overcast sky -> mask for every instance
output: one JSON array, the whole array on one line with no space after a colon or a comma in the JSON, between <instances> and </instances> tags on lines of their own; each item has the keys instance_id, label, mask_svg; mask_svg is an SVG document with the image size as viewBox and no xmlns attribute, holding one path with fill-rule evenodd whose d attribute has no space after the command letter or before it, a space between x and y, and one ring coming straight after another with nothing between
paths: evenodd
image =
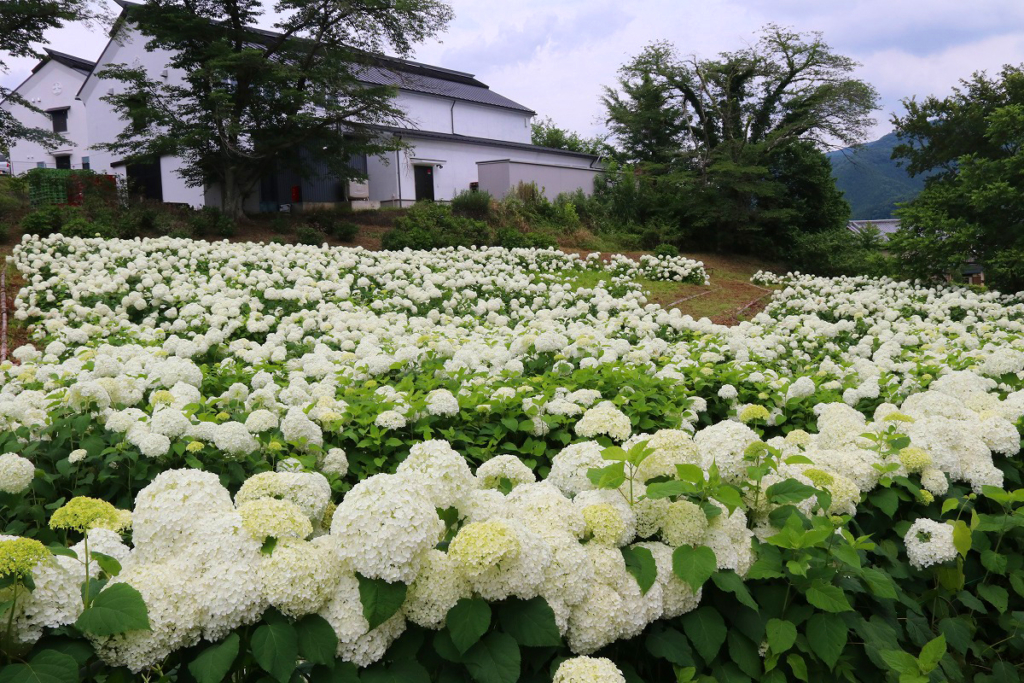
<instances>
[{"instance_id":1,"label":"overcast sky","mask_svg":"<svg viewBox=\"0 0 1024 683\"><path fill-rule=\"evenodd\" d=\"M552 118L560 125L589 135L604 130L600 100L603 85L614 84L617 68L651 41L664 39L673 42L682 54L709 57L755 42L759 28L770 21L802 31L822 31L826 41L839 53L853 58L862 64L855 75L877 87L884 107L877 114L873 138L891 130L890 115L902 111L899 101L908 96L947 95L958 80L982 69L994 75L1004 63L1024 64L1024 0L699 0L646 0L642 3L602 0L450 0L456 15L446 35L419 47L415 56L419 61L473 73L495 91ZM103 33L73 25L49 34L50 47L85 58L96 59L106 42ZM10 73L0 75L0 84L14 87L28 75L34 60L13 60Z\"/></svg>"}]
</instances>

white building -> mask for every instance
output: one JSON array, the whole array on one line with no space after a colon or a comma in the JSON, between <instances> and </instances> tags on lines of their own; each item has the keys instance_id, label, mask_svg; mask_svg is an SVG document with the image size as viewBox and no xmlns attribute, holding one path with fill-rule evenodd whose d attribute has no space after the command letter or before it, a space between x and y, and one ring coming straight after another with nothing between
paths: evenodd
<instances>
[{"instance_id":1,"label":"white building","mask_svg":"<svg viewBox=\"0 0 1024 683\"><path fill-rule=\"evenodd\" d=\"M12 112L17 119L29 127L51 130L66 140L52 150L36 142L18 141L9 151L10 171L16 175L35 167L90 169L91 159L88 147L87 120L84 104L75 97L94 67L92 62L46 48L45 57L33 69L31 75L13 91L40 111L34 111L20 104L5 102L0 105Z\"/></svg>"},{"instance_id":2,"label":"white building","mask_svg":"<svg viewBox=\"0 0 1024 683\"><path fill-rule=\"evenodd\" d=\"M359 78L369 84L394 86L398 91L396 103L405 113L407 121L403 127L382 129L383 135L396 136L411 147L384 157L354 158L348 163L366 174L368 182L343 182L324 173L309 180L287 172L264 179L246 201L247 210L276 210L280 205L300 202L305 206L352 201L355 206L407 206L418 200L448 201L458 193L479 187L501 198L520 182L536 182L550 196L580 188L589 193L600 167L596 156L530 145L532 110L496 93L470 74L393 58L380 58L375 66L360 67ZM168 66L170 52L146 50L147 39L128 22L122 21L93 68L72 69L54 57L36 67L38 72L59 67L78 74L74 82L69 73L26 80L33 97L41 97L53 81L62 80L62 103L44 99L43 109L69 106L69 136L79 144L70 159L72 167L82 167L82 155L93 170L127 177L150 198L200 207L219 203L217 188L188 188L177 172L183 162L167 155L156 164L128 165L125 160L94 146L113 141L126 124L103 97L126 89L122 82L97 77L107 65L120 63L142 67L153 77L174 84L183 82L181 74ZM43 160L50 167L65 152L58 150ZM17 162L21 154L18 144L14 172L28 170ZM39 157L42 150L32 150L23 154Z\"/></svg>"}]
</instances>

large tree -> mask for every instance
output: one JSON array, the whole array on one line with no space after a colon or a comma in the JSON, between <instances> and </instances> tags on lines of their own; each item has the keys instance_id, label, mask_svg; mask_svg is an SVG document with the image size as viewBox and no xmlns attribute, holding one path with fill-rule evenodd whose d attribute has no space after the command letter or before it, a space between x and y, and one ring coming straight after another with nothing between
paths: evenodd
<instances>
[{"instance_id":1,"label":"large tree","mask_svg":"<svg viewBox=\"0 0 1024 683\"><path fill-rule=\"evenodd\" d=\"M102 13L87 0L3 0L0 4L0 74L7 73L10 68L6 61L12 57L42 57L35 47L43 42L45 31L76 20L89 22L102 19ZM56 143L59 139L52 132L28 127L16 119L8 109L0 109L0 150L7 150L17 139L30 139L45 143ZM0 100L38 111L34 106L8 89L0 86Z\"/></svg>"},{"instance_id":2,"label":"large tree","mask_svg":"<svg viewBox=\"0 0 1024 683\"><path fill-rule=\"evenodd\" d=\"M587 154L598 155L606 154L609 150L604 136L585 137L574 131L559 127L549 116L531 123L531 144L552 148Z\"/></svg>"},{"instance_id":3,"label":"large tree","mask_svg":"<svg viewBox=\"0 0 1024 683\"><path fill-rule=\"evenodd\" d=\"M926 278L957 277L969 262L982 265L988 283L1007 291L1024 291L1024 65L1004 67L997 79L978 72L944 99L932 96L921 101L905 100L906 114L892 117L901 144L894 149L893 156L903 160L911 174L931 173L920 195L896 211L902 226L889 244L903 275Z\"/></svg>"},{"instance_id":4,"label":"large tree","mask_svg":"<svg viewBox=\"0 0 1024 683\"><path fill-rule=\"evenodd\" d=\"M346 163L354 153L379 154L396 146L376 130L377 125L395 125L404 115L393 103L394 88L370 85L359 79L359 70L374 64L385 49L406 56L415 44L443 30L453 14L440 0L277 0L272 9L282 15L273 32L252 29L265 10L260 0L151 0L127 11L125 19L148 38L147 48L171 51L170 66L184 74L183 83L170 83L131 65L111 65L99 75L127 82L127 91L106 97L129 123L108 149L141 161L171 154L183 158L183 177L190 186L218 185L224 212L239 218L244 200L263 176L283 166L304 173L320 162L342 178L353 173Z\"/></svg>"},{"instance_id":5,"label":"large tree","mask_svg":"<svg viewBox=\"0 0 1024 683\"><path fill-rule=\"evenodd\" d=\"M827 164L821 150L860 142L873 122L869 114L877 108L877 94L871 86L852 76L856 62L833 51L818 33L803 34L769 24L756 44L735 52L722 53L715 59L681 58L669 42L653 43L620 69L618 87L607 89L604 98L609 124L625 160L635 162L670 192L686 193L692 212L678 217L682 232L703 240L702 246L730 249L784 249L785 243L771 240L806 207L810 183L816 185L817 202L834 203L834 179L820 170ZM844 211L835 205L816 222L806 223L803 229L841 229Z\"/></svg>"}]
</instances>

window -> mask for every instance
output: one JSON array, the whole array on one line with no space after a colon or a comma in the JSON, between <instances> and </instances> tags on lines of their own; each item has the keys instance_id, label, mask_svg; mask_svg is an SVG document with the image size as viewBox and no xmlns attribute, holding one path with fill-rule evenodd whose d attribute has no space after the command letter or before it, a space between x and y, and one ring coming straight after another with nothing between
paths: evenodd
<instances>
[{"instance_id":1,"label":"window","mask_svg":"<svg viewBox=\"0 0 1024 683\"><path fill-rule=\"evenodd\" d=\"M36 167L39 168L46 168L46 163L41 161L36 163Z\"/></svg>"},{"instance_id":2,"label":"window","mask_svg":"<svg viewBox=\"0 0 1024 683\"><path fill-rule=\"evenodd\" d=\"M71 170L71 159L70 155L62 155L60 156L55 156L56 166L57 169L64 169Z\"/></svg>"},{"instance_id":3,"label":"window","mask_svg":"<svg viewBox=\"0 0 1024 683\"><path fill-rule=\"evenodd\" d=\"M83 156L81 161L82 169L86 170L90 170L91 166L90 165L90 158L87 156Z\"/></svg>"},{"instance_id":4,"label":"window","mask_svg":"<svg viewBox=\"0 0 1024 683\"><path fill-rule=\"evenodd\" d=\"M67 132L68 128L67 125L68 109L63 109L59 110L54 110L49 112L52 120L54 133L62 133Z\"/></svg>"}]
</instances>

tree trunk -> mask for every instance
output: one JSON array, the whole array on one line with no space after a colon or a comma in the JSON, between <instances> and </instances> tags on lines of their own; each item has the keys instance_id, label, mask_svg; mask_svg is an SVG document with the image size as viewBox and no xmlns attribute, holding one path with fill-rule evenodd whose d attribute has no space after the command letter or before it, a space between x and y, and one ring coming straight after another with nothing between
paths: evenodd
<instances>
[{"instance_id":1,"label":"tree trunk","mask_svg":"<svg viewBox=\"0 0 1024 683\"><path fill-rule=\"evenodd\" d=\"M235 221L244 219L243 206L245 194L241 186L240 179L234 169L227 169L224 176L221 186L221 209L223 214Z\"/></svg>"}]
</instances>

